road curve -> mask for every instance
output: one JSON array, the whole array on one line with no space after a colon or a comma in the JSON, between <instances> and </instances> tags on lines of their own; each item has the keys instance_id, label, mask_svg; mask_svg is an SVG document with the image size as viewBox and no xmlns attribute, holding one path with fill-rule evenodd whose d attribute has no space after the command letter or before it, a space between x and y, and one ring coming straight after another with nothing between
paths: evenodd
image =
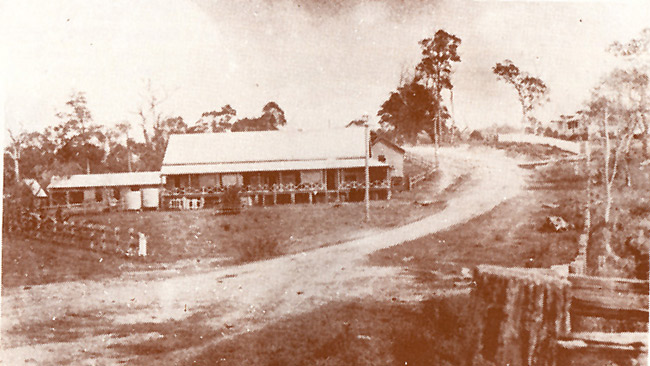
<instances>
[{"instance_id":1,"label":"road curve","mask_svg":"<svg viewBox=\"0 0 650 366\"><path fill-rule=\"evenodd\" d=\"M70 364L75 365L127 363L140 364L146 361L107 346L136 343L161 335L149 332L117 337L112 331L127 324L162 323L174 320L184 320L191 316L205 314L204 325L218 330L227 325L231 335L256 329L284 316L311 311L328 302L351 300L371 296L378 300L396 298L416 301L425 296L410 278L399 274L399 267L370 267L363 264L367 255L377 250L418 238L466 221L490 210L500 203L520 193L523 186L523 176L515 161L506 157L500 150L456 148L440 150L441 170L445 172L469 172L470 180L459 194L450 199L445 209L431 216L397 228L379 231L363 238L328 247L244 265L214 269L198 273L142 277L135 274L102 281L82 281L34 286L28 292L16 287L3 291L2 317L3 343L2 359L4 364ZM41 324L52 324L51 319L64 319L70 314L95 314L82 322L73 322L75 333L83 335L68 342L35 344L18 333L8 332L13 328L37 327ZM166 354L167 360L182 359L189 353L187 349ZM431 148L414 147L412 153L433 157ZM454 174L448 175L442 181L451 182ZM199 352L201 345L197 345L194 350Z\"/></svg>"}]
</instances>

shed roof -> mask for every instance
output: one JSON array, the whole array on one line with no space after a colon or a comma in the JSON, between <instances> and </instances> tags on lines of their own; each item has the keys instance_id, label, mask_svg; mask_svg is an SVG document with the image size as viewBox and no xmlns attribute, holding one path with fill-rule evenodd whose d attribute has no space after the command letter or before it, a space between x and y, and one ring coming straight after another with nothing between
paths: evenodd
<instances>
[{"instance_id":1,"label":"shed roof","mask_svg":"<svg viewBox=\"0 0 650 366\"><path fill-rule=\"evenodd\" d=\"M108 187L125 186L136 186L161 185L161 172L130 172L128 173L85 174L62 177L56 176L51 179L48 189L73 188Z\"/></svg>"},{"instance_id":2,"label":"shed roof","mask_svg":"<svg viewBox=\"0 0 650 366\"><path fill-rule=\"evenodd\" d=\"M41 186L36 180L27 178L29 179L24 179L23 181L30 189L32 193L35 197L43 198L48 196L44 190L43 190Z\"/></svg>"},{"instance_id":3,"label":"shed roof","mask_svg":"<svg viewBox=\"0 0 650 366\"><path fill-rule=\"evenodd\" d=\"M354 159L363 158L365 154L364 141L364 128L342 128L305 131L293 131L289 130L275 131L215 133L171 135L168 144L163 161L163 172L166 166L196 164L232 164L289 161L311 161L331 159Z\"/></svg>"}]
</instances>

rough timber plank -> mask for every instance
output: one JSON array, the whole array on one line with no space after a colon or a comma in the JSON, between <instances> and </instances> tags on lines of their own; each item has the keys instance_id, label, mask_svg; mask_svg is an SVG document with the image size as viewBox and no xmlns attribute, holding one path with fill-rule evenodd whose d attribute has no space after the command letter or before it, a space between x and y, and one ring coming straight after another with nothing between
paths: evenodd
<instances>
[{"instance_id":1,"label":"rough timber plank","mask_svg":"<svg viewBox=\"0 0 650 366\"><path fill-rule=\"evenodd\" d=\"M648 333L642 332L604 333L606 332L576 332L570 334L566 337L558 341L558 345L567 350L591 349L614 350L636 352L647 352L648 337Z\"/></svg>"},{"instance_id":2,"label":"rough timber plank","mask_svg":"<svg viewBox=\"0 0 650 366\"><path fill-rule=\"evenodd\" d=\"M648 289L648 281L616 278L602 278L586 276L572 275L568 278L572 285L571 290L572 302L571 309L572 315L595 316L606 318L648 321L649 312Z\"/></svg>"}]
</instances>

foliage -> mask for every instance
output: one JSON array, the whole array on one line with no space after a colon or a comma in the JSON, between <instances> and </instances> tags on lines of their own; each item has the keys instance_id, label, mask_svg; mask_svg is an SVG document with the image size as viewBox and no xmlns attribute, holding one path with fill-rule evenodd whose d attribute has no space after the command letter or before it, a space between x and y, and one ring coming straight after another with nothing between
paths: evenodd
<instances>
[{"instance_id":1,"label":"foliage","mask_svg":"<svg viewBox=\"0 0 650 366\"><path fill-rule=\"evenodd\" d=\"M476 130L475 130L471 132L469 136L469 139L473 141L483 141L484 139L480 131Z\"/></svg>"},{"instance_id":2,"label":"foliage","mask_svg":"<svg viewBox=\"0 0 650 366\"><path fill-rule=\"evenodd\" d=\"M287 124L283 110L274 102L270 102L265 105L260 117L233 122L237 110L226 104L218 111L206 112L196 124L191 127L179 116L166 116L160 110L160 106L167 98L152 89L151 82L147 82L145 101L137 113L140 118L139 126L144 138L144 142L139 142L134 139L132 132L133 123L126 121L119 122L112 128L94 124L85 94L81 92L72 93L63 110L56 114L59 122L40 131L29 132L8 130L9 143L4 150L4 169L3 174L5 181L18 181L23 178L34 178L45 188L53 175L66 176L74 174L137 171L155 171L160 169L170 134L177 134L207 132L246 131L275 130Z\"/></svg>"},{"instance_id":3,"label":"foliage","mask_svg":"<svg viewBox=\"0 0 650 366\"><path fill-rule=\"evenodd\" d=\"M415 139L418 133L422 131L426 132L436 144L442 135L447 134L450 130L446 123L450 116L447 108L443 102L442 93L445 89L451 91L453 87L451 81L452 63L461 61L457 51L461 41L458 37L443 30L438 30L433 38L426 38L419 42L422 49L422 58L416 67L414 76L401 79L401 84L396 91L391 93L387 101L383 103L377 114L380 118L380 123L384 129L393 130L399 135L411 141Z\"/></svg>"},{"instance_id":4,"label":"foliage","mask_svg":"<svg viewBox=\"0 0 650 366\"><path fill-rule=\"evenodd\" d=\"M602 269L596 266L596 258L601 255L620 263L624 262L615 248L618 244L616 234L620 232L616 226L616 215L624 207L614 200L620 196L620 192L632 190L631 172L636 164L631 154L635 134L639 134L643 142L643 153L647 155L647 120L648 106L646 105L649 82L647 70L634 67L623 69L615 69L603 78L600 83L593 91L586 113L590 123L589 144L595 143L596 147L603 153L595 156L590 166L590 179L595 178L595 185L589 185L588 211L596 213L586 229L590 239L587 248L587 268L593 274ZM616 186L617 179L624 175L626 185ZM612 46L618 52L623 52L624 46L617 44ZM602 196L603 206L594 201L598 196ZM596 214L600 207L603 215Z\"/></svg>"},{"instance_id":5,"label":"foliage","mask_svg":"<svg viewBox=\"0 0 650 366\"><path fill-rule=\"evenodd\" d=\"M203 113L201 117L192 127L188 128L188 133L198 133L213 132L213 133L230 131L233 125L232 121L238 112L228 104L225 105L221 107L221 110L217 111L215 110Z\"/></svg>"},{"instance_id":6,"label":"foliage","mask_svg":"<svg viewBox=\"0 0 650 366\"><path fill-rule=\"evenodd\" d=\"M545 101L545 97L548 91L546 84L541 79L532 76L525 72L520 70L512 61L506 59L501 63L497 63L492 69L497 78L513 86L517 92L522 111L523 124L531 126L535 129L537 126L530 115L535 106L539 105Z\"/></svg>"},{"instance_id":7,"label":"foliage","mask_svg":"<svg viewBox=\"0 0 650 366\"><path fill-rule=\"evenodd\" d=\"M278 249L280 240L277 238L266 236L261 236L259 237L252 237L247 240L242 242L237 248L238 254L238 260L241 262L251 262L270 258L275 256L280 253Z\"/></svg>"},{"instance_id":8,"label":"foliage","mask_svg":"<svg viewBox=\"0 0 650 366\"><path fill-rule=\"evenodd\" d=\"M226 188L226 189L222 197L221 202L224 207L233 209L236 208L241 208L241 202L240 195L241 187L237 186L230 186Z\"/></svg>"},{"instance_id":9,"label":"foliage","mask_svg":"<svg viewBox=\"0 0 650 366\"><path fill-rule=\"evenodd\" d=\"M28 186L22 182L10 182L5 182L3 189L3 230L6 230L9 220L15 220L20 216L27 212L33 211L35 206L33 196Z\"/></svg>"},{"instance_id":10,"label":"foliage","mask_svg":"<svg viewBox=\"0 0 650 366\"><path fill-rule=\"evenodd\" d=\"M54 127L54 131L58 142L58 149L57 154L60 155L62 160L67 161L74 159L85 162L86 174L90 173L91 160L94 164L103 159L104 155L101 145L104 143L105 137L98 126L94 124L91 113L87 106L87 101L84 93L80 92L76 92L71 95L70 100L66 102L67 111L57 113L57 117L61 119L62 123Z\"/></svg>"},{"instance_id":11,"label":"foliage","mask_svg":"<svg viewBox=\"0 0 650 366\"><path fill-rule=\"evenodd\" d=\"M439 100L434 98L428 89L414 79L404 85L399 87L396 92L391 93L389 99L383 103L378 113L381 118L380 123L384 129L394 130L396 134L403 137L407 140L412 141L416 138L417 134L424 131L433 139L436 133L434 119L439 107ZM448 117L446 109L441 114L443 117Z\"/></svg>"},{"instance_id":12,"label":"foliage","mask_svg":"<svg viewBox=\"0 0 650 366\"><path fill-rule=\"evenodd\" d=\"M286 119L283 110L274 102L268 102L263 108L261 116L256 118L243 118L234 123L231 130L234 132L239 131L261 131L276 130L280 127L286 125Z\"/></svg>"}]
</instances>

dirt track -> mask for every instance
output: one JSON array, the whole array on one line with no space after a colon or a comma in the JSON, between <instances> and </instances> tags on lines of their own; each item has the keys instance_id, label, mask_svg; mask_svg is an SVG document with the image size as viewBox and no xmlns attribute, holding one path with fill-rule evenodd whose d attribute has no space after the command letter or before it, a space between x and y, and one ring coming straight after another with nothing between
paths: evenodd
<instances>
[{"instance_id":1,"label":"dirt track","mask_svg":"<svg viewBox=\"0 0 650 366\"><path fill-rule=\"evenodd\" d=\"M35 286L30 289L12 288L3 292L3 364L11 365L24 364L141 364L149 362L109 346L114 345L135 344L161 335L152 331L117 336L115 331L126 326L168 322L177 320L189 327L196 325L195 316L201 316L201 325L228 336L255 329L284 316L306 312L331 301L348 300L369 296L378 299L420 300L424 295L413 280L393 267L369 267L363 264L368 253L435 232L465 221L490 209L521 191L523 178L514 161L495 150L470 150L452 149L441 151L441 167L444 172L443 185L451 183L455 176L469 172L469 181L440 213L398 228L377 232L364 238L312 251L239 266L220 268L203 267L193 271L174 271L125 274L122 278L103 281L82 281ZM37 337L29 337L28 332L10 332L12 328L46 332L58 322L74 333L67 342L53 342ZM188 349L177 351L170 349L164 358L170 361L187 357ZM433 156L430 148L414 148L413 152L428 156Z\"/></svg>"}]
</instances>

